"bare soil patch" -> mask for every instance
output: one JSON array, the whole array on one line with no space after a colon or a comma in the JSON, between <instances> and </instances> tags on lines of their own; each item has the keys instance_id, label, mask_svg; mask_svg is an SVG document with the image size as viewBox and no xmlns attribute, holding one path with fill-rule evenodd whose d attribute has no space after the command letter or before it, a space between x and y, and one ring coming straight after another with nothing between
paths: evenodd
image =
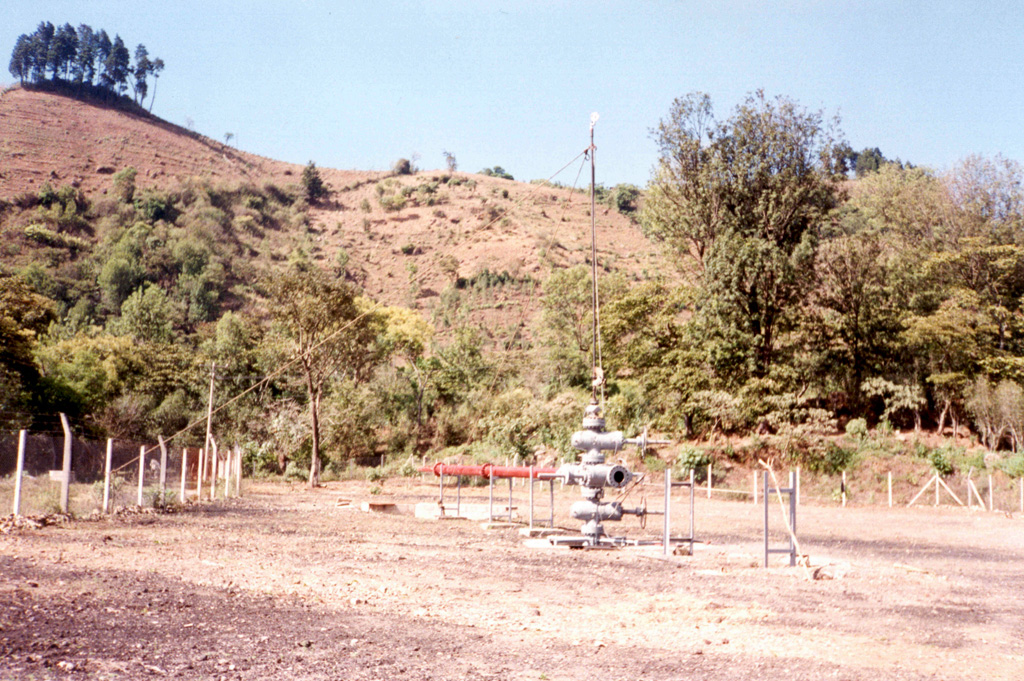
<instances>
[{"instance_id":1,"label":"bare soil patch","mask_svg":"<svg viewBox=\"0 0 1024 681\"><path fill-rule=\"evenodd\" d=\"M693 556L664 559L655 550L579 551L528 548L514 530L484 531L478 523L365 513L337 501L370 499L365 482L344 482L313 492L271 484L253 485L244 499L208 504L179 514L87 521L0 536L0 677L19 679L95 678L270 679L756 679L778 676L794 679L1015 679L1024 667L1024 534L1019 517L954 509L801 508L799 520L802 548L835 579L807 581L801 568L760 567L762 506L697 498L697 548ZM436 489L427 483L389 481L383 499L408 502L435 500ZM577 496L568 488L557 495L559 516ZM620 530L632 537L655 534L624 522ZM480 502L487 490L463 490Z\"/></svg>"}]
</instances>

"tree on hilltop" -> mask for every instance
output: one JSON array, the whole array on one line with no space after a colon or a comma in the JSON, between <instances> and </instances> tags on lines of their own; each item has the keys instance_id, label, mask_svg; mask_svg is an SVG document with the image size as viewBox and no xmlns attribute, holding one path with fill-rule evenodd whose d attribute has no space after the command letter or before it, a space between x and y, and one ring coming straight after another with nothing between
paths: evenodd
<instances>
[{"instance_id":1,"label":"tree on hilltop","mask_svg":"<svg viewBox=\"0 0 1024 681\"><path fill-rule=\"evenodd\" d=\"M85 86L98 88L98 94L112 93L123 96L130 88L137 105L142 106L149 92L149 76L154 78L154 95L156 80L164 67L163 59L151 58L145 46L140 44L135 48L134 57L118 34L112 42L105 30L94 31L88 24L81 24L76 30L69 22L57 28L51 22L41 22L33 33L19 36L12 51L8 71L24 85L28 82L39 84L46 81L77 84L80 92Z\"/></svg>"}]
</instances>

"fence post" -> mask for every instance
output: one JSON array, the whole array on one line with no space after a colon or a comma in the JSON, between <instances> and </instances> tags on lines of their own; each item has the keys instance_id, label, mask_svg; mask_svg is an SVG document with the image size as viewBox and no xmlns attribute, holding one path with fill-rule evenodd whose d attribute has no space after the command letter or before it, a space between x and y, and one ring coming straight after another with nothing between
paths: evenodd
<instances>
[{"instance_id":1,"label":"fence post","mask_svg":"<svg viewBox=\"0 0 1024 681\"><path fill-rule=\"evenodd\" d=\"M210 440L212 451L208 458L209 458L211 466L210 467L211 479L210 500L215 502L216 496L217 472L218 454L218 447L215 440L211 435Z\"/></svg>"},{"instance_id":2,"label":"fence post","mask_svg":"<svg viewBox=\"0 0 1024 681\"><path fill-rule=\"evenodd\" d=\"M183 447L182 450L182 464L179 498L179 504L184 504L186 500L186 480L188 457L187 452L187 448Z\"/></svg>"},{"instance_id":3,"label":"fence post","mask_svg":"<svg viewBox=\"0 0 1024 681\"><path fill-rule=\"evenodd\" d=\"M146 450L145 445L140 446L138 479L137 500L137 505L141 507L143 504L143 494Z\"/></svg>"},{"instance_id":4,"label":"fence post","mask_svg":"<svg viewBox=\"0 0 1024 681\"><path fill-rule=\"evenodd\" d=\"M205 464L205 449L200 449L199 454L197 470L197 479L196 486L197 502L201 502L202 494L203 475Z\"/></svg>"},{"instance_id":5,"label":"fence post","mask_svg":"<svg viewBox=\"0 0 1024 681\"><path fill-rule=\"evenodd\" d=\"M109 513L110 490L112 459L112 452L113 438L108 438L107 443L105 460L104 479L103 512L105 514Z\"/></svg>"},{"instance_id":6,"label":"fence post","mask_svg":"<svg viewBox=\"0 0 1024 681\"><path fill-rule=\"evenodd\" d=\"M159 507L164 507L166 500L166 481L167 459L167 447L162 435L158 435L158 441L161 452L159 488Z\"/></svg>"},{"instance_id":7,"label":"fence post","mask_svg":"<svg viewBox=\"0 0 1024 681\"><path fill-rule=\"evenodd\" d=\"M61 422L64 433L64 443L60 505L62 513L68 513L71 469L72 445L72 435L66 414L60 413Z\"/></svg>"},{"instance_id":8,"label":"fence post","mask_svg":"<svg viewBox=\"0 0 1024 681\"><path fill-rule=\"evenodd\" d=\"M19 430L19 440L17 458L14 499L13 504L13 515L20 515L20 508L22 484L27 432L24 430Z\"/></svg>"}]
</instances>

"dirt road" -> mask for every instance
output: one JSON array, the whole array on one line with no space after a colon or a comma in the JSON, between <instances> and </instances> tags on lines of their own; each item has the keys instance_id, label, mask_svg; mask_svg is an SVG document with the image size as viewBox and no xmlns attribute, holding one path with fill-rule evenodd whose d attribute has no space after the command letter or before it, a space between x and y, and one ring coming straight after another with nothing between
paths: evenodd
<instances>
[{"instance_id":1,"label":"dirt road","mask_svg":"<svg viewBox=\"0 0 1024 681\"><path fill-rule=\"evenodd\" d=\"M762 508L746 503L697 499L697 546L693 556L663 559L656 550L581 551L529 548L515 530L485 531L477 522L362 513L357 502L370 499L366 482L344 482L312 493L280 485L252 485L244 499L199 506L182 513L90 521L0 536L0 679L509 679L885 679L1020 679L1024 673L1024 532L1021 518L961 509L800 508L801 547L830 579L809 580L801 568L760 567ZM436 488L419 482L389 481L379 499L407 502L435 500ZM577 498L568 488L558 496L559 511ZM642 536L635 521L620 524L624 534Z\"/></svg>"}]
</instances>

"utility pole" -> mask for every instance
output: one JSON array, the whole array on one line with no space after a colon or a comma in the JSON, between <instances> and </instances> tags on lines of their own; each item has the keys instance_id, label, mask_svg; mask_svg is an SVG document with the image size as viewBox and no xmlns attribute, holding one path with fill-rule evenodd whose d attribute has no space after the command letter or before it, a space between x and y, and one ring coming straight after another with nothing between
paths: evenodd
<instances>
[{"instance_id":1,"label":"utility pole","mask_svg":"<svg viewBox=\"0 0 1024 681\"><path fill-rule=\"evenodd\" d=\"M599 332L599 306L597 272L596 235L596 164L595 160L596 148L594 144L594 128L599 117L595 111L590 118L590 145L589 150L591 165L591 228L592 233L591 254L592 276L592 317L593 328L592 351L593 368L592 385L592 403L598 403L598 389L600 388L602 405L604 401L604 381Z\"/></svg>"}]
</instances>

